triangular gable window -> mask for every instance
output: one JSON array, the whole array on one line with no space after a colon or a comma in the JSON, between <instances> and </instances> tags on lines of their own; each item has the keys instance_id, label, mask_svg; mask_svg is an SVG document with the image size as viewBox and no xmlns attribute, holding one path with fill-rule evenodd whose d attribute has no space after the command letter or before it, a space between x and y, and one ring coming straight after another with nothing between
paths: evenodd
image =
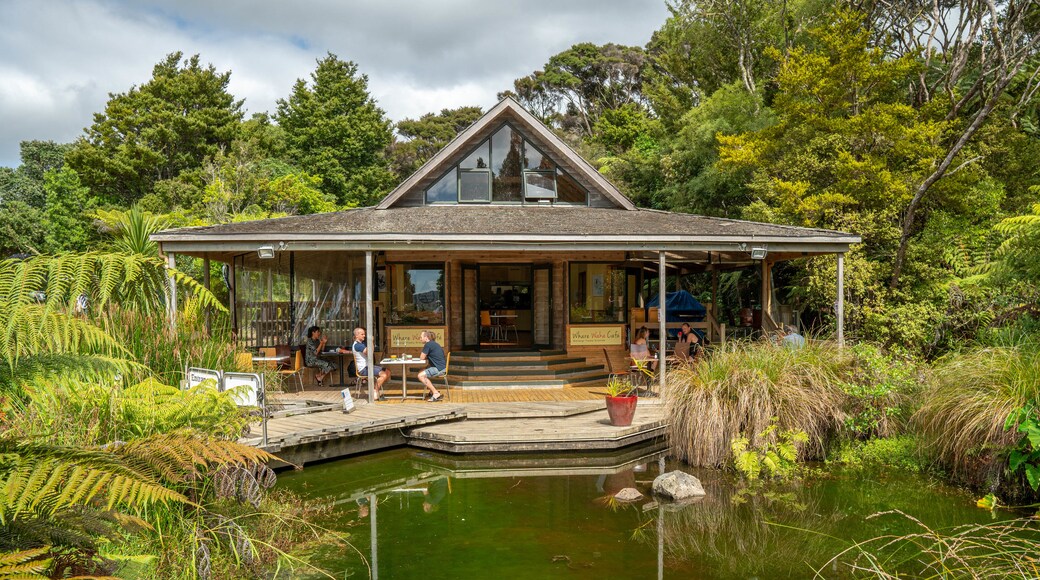
<instances>
[{"instance_id":1,"label":"triangular gable window","mask_svg":"<svg viewBox=\"0 0 1040 580\"><path fill-rule=\"evenodd\" d=\"M472 150L460 163L448 171L425 191L425 204L486 203L508 204L547 203L578 205L588 205L588 193L574 179L507 123Z\"/></svg>"}]
</instances>

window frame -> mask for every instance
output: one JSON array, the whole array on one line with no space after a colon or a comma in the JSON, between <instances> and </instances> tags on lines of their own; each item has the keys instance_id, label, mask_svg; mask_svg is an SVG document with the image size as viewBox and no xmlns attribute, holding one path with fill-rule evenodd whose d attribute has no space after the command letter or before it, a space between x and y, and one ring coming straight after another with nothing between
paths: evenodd
<instances>
[{"instance_id":1,"label":"window frame","mask_svg":"<svg viewBox=\"0 0 1040 580\"><path fill-rule=\"evenodd\" d=\"M447 308L448 280L449 270L447 262L429 262L425 261L415 262L403 261L405 262L386 262L384 266L388 269L387 278L386 319L385 326L446 326L448 318ZM440 296L440 302L442 308L440 322L436 323L429 322L415 323L401 323L392 321L395 314L395 296L394 287L395 281L394 270L405 266L409 269L440 269L442 274L442 280ZM414 292L412 301L414 305Z\"/></svg>"},{"instance_id":2,"label":"window frame","mask_svg":"<svg viewBox=\"0 0 1040 580\"><path fill-rule=\"evenodd\" d=\"M567 261L567 311L566 318L569 325L630 325L628 306L627 269L625 262L611 261ZM612 268L608 271L620 271L623 275L621 302L621 308L623 317L622 321L574 321L572 317L571 284L573 269L574 265L604 265ZM591 282L586 268L585 275L585 285L584 292L587 294L591 292ZM589 303L586 298L584 304Z\"/></svg>"}]
</instances>

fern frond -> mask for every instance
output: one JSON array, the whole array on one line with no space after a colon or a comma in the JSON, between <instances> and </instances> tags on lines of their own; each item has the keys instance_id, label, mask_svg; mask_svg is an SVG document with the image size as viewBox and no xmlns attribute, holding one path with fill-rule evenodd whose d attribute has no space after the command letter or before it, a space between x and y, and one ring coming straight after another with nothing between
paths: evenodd
<instances>
[{"instance_id":1,"label":"fern frond","mask_svg":"<svg viewBox=\"0 0 1040 580\"><path fill-rule=\"evenodd\" d=\"M132 468L118 456L108 451L83 449L0 438L0 523L6 523L21 517L41 517L52 516L64 510L90 504L97 496L110 510L118 505L141 508L158 503L189 502L183 495L162 485L159 481Z\"/></svg>"},{"instance_id":2,"label":"fern frond","mask_svg":"<svg viewBox=\"0 0 1040 580\"><path fill-rule=\"evenodd\" d=\"M50 546L31 549L0 553L0 580L47 580L45 573L51 565L51 558L41 558L50 552Z\"/></svg>"}]
</instances>

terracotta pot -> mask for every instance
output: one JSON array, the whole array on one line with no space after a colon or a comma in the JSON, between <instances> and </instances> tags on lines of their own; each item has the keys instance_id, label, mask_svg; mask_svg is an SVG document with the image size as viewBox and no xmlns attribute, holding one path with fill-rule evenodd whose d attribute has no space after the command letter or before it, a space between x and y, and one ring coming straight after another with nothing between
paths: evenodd
<instances>
[{"instance_id":1,"label":"terracotta pot","mask_svg":"<svg viewBox=\"0 0 1040 580\"><path fill-rule=\"evenodd\" d=\"M638 397L632 396L606 397L606 405L611 425L614 426L627 426L631 425L634 415Z\"/></svg>"}]
</instances>

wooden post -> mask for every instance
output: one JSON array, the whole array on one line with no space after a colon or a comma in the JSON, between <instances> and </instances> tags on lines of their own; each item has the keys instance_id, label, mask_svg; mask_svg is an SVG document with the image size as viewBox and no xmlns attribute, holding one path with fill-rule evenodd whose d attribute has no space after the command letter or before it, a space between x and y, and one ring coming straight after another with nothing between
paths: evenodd
<instances>
[{"instance_id":1,"label":"wooden post","mask_svg":"<svg viewBox=\"0 0 1040 580\"><path fill-rule=\"evenodd\" d=\"M233 338L237 344L238 331L237 304L237 294L236 269L233 257L229 264L229 269L228 273L229 279L229 303L228 305L231 319L232 333Z\"/></svg>"},{"instance_id":2,"label":"wooden post","mask_svg":"<svg viewBox=\"0 0 1040 580\"><path fill-rule=\"evenodd\" d=\"M366 251L365 272L365 293L366 315L366 342L368 381L368 403L374 402L375 379L374 374L374 337L373 333L374 319L374 300L372 295L374 283L374 260L373 251Z\"/></svg>"},{"instance_id":3,"label":"wooden post","mask_svg":"<svg viewBox=\"0 0 1040 580\"><path fill-rule=\"evenodd\" d=\"M211 291L211 276L210 271L211 263L208 254L203 260L203 286L207 291ZM205 311L205 326L207 335L211 335L212 329L211 309L207 307Z\"/></svg>"},{"instance_id":4,"label":"wooden post","mask_svg":"<svg viewBox=\"0 0 1040 580\"><path fill-rule=\"evenodd\" d=\"M837 295L836 306L837 340L839 347L844 347L844 253L837 253Z\"/></svg>"},{"instance_id":5,"label":"wooden post","mask_svg":"<svg viewBox=\"0 0 1040 580\"><path fill-rule=\"evenodd\" d=\"M666 367L665 360L667 353L666 303L666 259L665 252L661 251L659 255L659 342L658 356L659 394L663 397L666 380Z\"/></svg>"},{"instance_id":6,"label":"wooden post","mask_svg":"<svg viewBox=\"0 0 1040 580\"><path fill-rule=\"evenodd\" d=\"M719 334L722 334L721 329L721 325L718 318L718 296L719 274L718 269L713 269L712 272L711 291L712 299L711 316L716 327L720 329ZM721 342L725 342L723 338L713 336L712 338Z\"/></svg>"},{"instance_id":7,"label":"wooden post","mask_svg":"<svg viewBox=\"0 0 1040 580\"><path fill-rule=\"evenodd\" d=\"M772 294L771 289L771 270L770 263L764 259L761 262L761 293L760 297L762 329L763 333L774 331L773 325L768 322L772 322L771 311Z\"/></svg>"},{"instance_id":8,"label":"wooden post","mask_svg":"<svg viewBox=\"0 0 1040 580\"><path fill-rule=\"evenodd\" d=\"M367 495L370 512L370 534L371 556L371 562L372 580L378 580L378 540L377 511L378 497L375 493Z\"/></svg>"},{"instance_id":9,"label":"wooden post","mask_svg":"<svg viewBox=\"0 0 1040 580\"><path fill-rule=\"evenodd\" d=\"M170 330L174 331L176 326L177 304L177 293L176 282L172 272L168 271L169 299L167 304ZM175 260L175 253L167 253L167 265L168 269L173 269L176 267Z\"/></svg>"}]
</instances>

